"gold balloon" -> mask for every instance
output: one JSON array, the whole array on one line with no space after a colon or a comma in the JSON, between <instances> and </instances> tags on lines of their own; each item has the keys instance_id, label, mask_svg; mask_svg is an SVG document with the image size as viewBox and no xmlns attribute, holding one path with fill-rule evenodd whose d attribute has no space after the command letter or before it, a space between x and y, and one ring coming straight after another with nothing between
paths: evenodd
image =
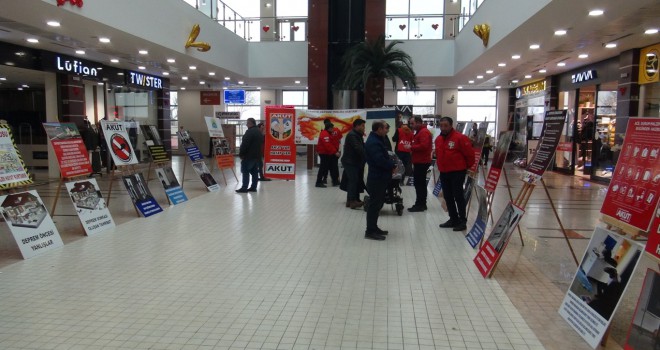
<instances>
[{"instance_id":1,"label":"gold balloon","mask_svg":"<svg viewBox=\"0 0 660 350\"><path fill-rule=\"evenodd\" d=\"M210 44L206 42L197 42L195 41L201 30L199 25L195 24L193 27L188 39L185 45L185 48L195 47L198 51L203 52L209 51L211 48Z\"/></svg>"},{"instance_id":2,"label":"gold balloon","mask_svg":"<svg viewBox=\"0 0 660 350\"><path fill-rule=\"evenodd\" d=\"M490 29L490 26L487 24L479 24L474 26L473 31L480 39L481 37L484 47L488 45Z\"/></svg>"}]
</instances>

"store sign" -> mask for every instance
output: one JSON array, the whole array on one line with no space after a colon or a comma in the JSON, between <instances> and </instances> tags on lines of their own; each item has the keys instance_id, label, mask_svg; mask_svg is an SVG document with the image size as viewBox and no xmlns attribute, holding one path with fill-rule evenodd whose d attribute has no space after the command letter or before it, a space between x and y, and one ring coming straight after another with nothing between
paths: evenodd
<instances>
[{"instance_id":1,"label":"store sign","mask_svg":"<svg viewBox=\"0 0 660 350\"><path fill-rule=\"evenodd\" d=\"M516 90L516 98L519 98L540 93L545 92L546 88L546 84L545 80L534 83L526 85L518 88Z\"/></svg>"},{"instance_id":2,"label":"store sign","mask_svg":"<svg viewBox=\"0 0 660 350\"><path fill-rule=\"evenodd\" d=\"M659 65L660 47L660 43L652 46L642 49L640 53L639 78L639 84L644 84L656 82L660 81Z\"/></svg>"},{"instance_id":3,"label":"store sign","mask_svg":"<svg viewBox=\"0 0 660 350\"><path fill-rule=\"evenodd\" d=\"M574 74L571 77L571 81L573 84L580 83L597 79L597 71L595 70L588 70L586 71Z\"/></svg>"},{"instance_id":4,"label":"store sign","mask_svg":"<svg viewBox=\"0 0 660 350\"><path fill-rule=\"evenodd\" d=\"M129 71L129 83L131 84L149 88L162 89L162 79L158 77L136 72Z\"/></svg>"},{"instance_id":5,"label":"store sign","mask_svg":"<svg viewBox=\"0 0 660 350\"><path fill-rule=\"evenodd\" d=\"M77 60L71 60L64 58L60 56L56 56L56 67L58 71L72 73L81 75L85 75L97 77L98 75L97 69L86 65L82 62Z\"/></svg>"},{"instance_id":6,"label":"store sign","mask_svg":"<svg viewBox=\"0 0 660 350\"><path fill-rule=\"evenodd\" d=\"M220 98L221 100L220 92L218 91L200 91L200 105L220 105L221 103Z\"/></svg>"}]
</instances>

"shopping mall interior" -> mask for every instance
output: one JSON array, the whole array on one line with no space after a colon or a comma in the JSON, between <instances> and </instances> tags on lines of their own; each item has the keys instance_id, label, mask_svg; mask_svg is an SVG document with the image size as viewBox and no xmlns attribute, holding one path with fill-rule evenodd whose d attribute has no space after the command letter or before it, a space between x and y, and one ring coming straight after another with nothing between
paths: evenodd
<instances>
[{"instance_id":1,"label":"shopping mall interior","mask_svg":"<svg viewBox=\"0 0 660 350\"><path fill-rule=\"evenodd\" d=\"M9 130L33 183L15 188L1 184L2 196L25 190L37 192L61 236L63 246L25 260L9 225L12 214L1 205L0 242L0 349L592 349L560 314L560 306L577 279L579 260L587 258L595 228L608 226L601 212L625 140L627 120L637 117L660 118L660 82L658 78L660 7L657 0L527 0L356 0L143 0L139 1L26 0L0 2L0 124ZM479 122L495 143L506 130L513 133L502 175L492 197L486 232L493 229L510 201L531 188L522 219L491 277L484 278L473 261L478 250L466 242L466 233L438 228L449 216L432 192L439 172L434 165L428 174L428 211L399 213L388 203L381 210L379 226L390 232L385 241L364 240L366 211L346 208L346 193L335 187L315 188L318 169L314 146L297 144L295 179L260 182L256 192L237 195L241 177L240 158L230 167L218 170L204 117L218 116L233 151L240 146L248 118L265 121L267 108L283 105L312 110L369 109L373 90L383 106L405 106L434 130L444 115L460 123ZM117 226L89 237L64 186L54 148L42 123L75 123L90 154L94 177ZM384 88L356 92L347 100L336 89L344 55L351 47L381 36L410 56L417 79L415 89L406 80L384 81ZM651 349L660 345L660 313L646 312L638 328L631 328L648 270L658 271L660 262L649 254L642 255L599 346L604 349ZM142 173L163 213L141 217L107 153L97 125L102 121L125 121L138 163L129 170ZM566 110L554 158L536 188L520 179L543 139L546 112ZM153 126L171 160L170 165L188 200L175 206L160 188L146 136L139 126ZM183 130L194 138L220 188L210 193L191 165L177 131ZM401 195L406 209L415 203L415 186L403 185ZM468 207L468 228L480 213L475 199ZM487 166L474 175L477 185L485 185ZM637 245L647 244L645 234L634 236ZM581 290L584 301L596 292ZM634 345L629 337L633 331L640 332ZM228 100L238 92L241 101ZM4 155L0 175L6 172Z\"/></svg>"}]
</instances>

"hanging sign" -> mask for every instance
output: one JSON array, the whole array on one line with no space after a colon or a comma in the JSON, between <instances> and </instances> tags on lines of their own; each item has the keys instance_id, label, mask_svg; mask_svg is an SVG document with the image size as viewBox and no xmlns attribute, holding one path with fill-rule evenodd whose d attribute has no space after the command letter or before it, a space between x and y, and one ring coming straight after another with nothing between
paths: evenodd
<instances>
[{"instance_id":1,"label":"hanging sign","mask_svg":"<svg viewBox=\"0 0 660 350\"><path fill-rule=\"evenodd\" d=\"M134 149L130 142L125 122L118 121L111 121L101 120L101 127L109 150L113 160L117 166L137 164L138 162Z\"/></svg>"},{"instance_id":2,"label":"hanging sign","mask_svg":"<svg viewBox=\"0 0 660 350\"><path fill-rule=\"evenodd\" d=\"M560 110L556 111L547 111L542 128L541 139L537 146L533 158L526 169L523 175L523 181L533 184L540 180L545 171L550 164L555 154L557 146L560 140L566 117L567 110Z\"/></svg>"},{"instance_id":3,"label":"hanging sign","mask_svg":"<svg viewBox=\"0 0 660 350\"><path fill-rule=\"evenodd\" d=\"M90 236L101 232L111 228L115 227L115 223L102 195L98 185L95 179L91 178L86 180L69 182L65 184L68 192L76 210L76 212L87 235Z\"/></svg>"},{"instance_id":4,"label":"hanging sign","mask_svg":"<svg viewBox=\"0 0 660 350\"><path fill-rule=\"evenodd\" d=\"M26 170L26 167L14 142L9 125L0 125L0 189L6 189L17 186L27 185L32 183L32 181Z\"/></svg>"},{"instance_id":5,"label":"hanging sign","mask_svg":"<svg viewBox=\"0 0 660 350\"><path fill-rule=\"evenodd\" d=\"M659 62L660 52L660 43L644 48L640 50L639 80L639 84L646 84L660 81L660 66Z\"/></svg>"},{"instance_id":6,"label":"hanging sign","mask_svg":"<svg viewBox=\"0 0 660 350\"><path fill-rule=\"evenodd\" d=\"M60 169L61 175L64 178L83 175L87 175L92 173L92 168L89 159L89 155L81 136L75 124L71 123L42 123L50 140L57 158Z\"/></svg>"},{"instance_id":7,"label":"hanging sign","mask_svg":"<svg viewBox=\"0 0 660 350\"><path fill-rule=\"evenodd\" d=\"M506 159L509 148L513 135L513 131L508 131L501 134L496 147L491 165L486 179L485 188L488 192L494 192L497 186L502 170L504 163Z\"/></svg>"},{"instance_id":8,"label":"hanging sign","mask_svg":"<svg viewBox=\"0 0 660 350\"><path fill-rule=\"evenodd\" d=\"M200 105L219 105L221 104L221 100L220 91L200 91Z\"/></svg>"},{"instance_id":9,"label":"hanging sign","mask_svg":"<svg viewBox=\"0 0 660 350\"><path fill-rule=\"evenodd\" d=\"M295 180L296 151L296 146L293 125L296 115L297 110L290 108L270 108L266 107L266 130L264 152L264 176L270 178Z\"/></svg>"}]
</instances>

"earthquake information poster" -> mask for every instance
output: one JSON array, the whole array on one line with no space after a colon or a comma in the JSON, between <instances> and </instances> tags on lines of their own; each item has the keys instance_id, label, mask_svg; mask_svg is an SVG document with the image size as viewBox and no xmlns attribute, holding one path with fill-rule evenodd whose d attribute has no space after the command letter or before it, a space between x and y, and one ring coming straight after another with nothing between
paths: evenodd
<instances>
[{"instance_id":1,"label":"earthquake information poster","mask_svg":"<svg viewBox=\"0 0 660 350\"><path fill-rule=\"evenodd\" d=\"M332 123L341 133L344 137L352 128L353 122L357 119L361 119L366 120L366 110L312 110L296 109L295 128L295 144L317 145L320 133L324 128L324 120L329 119ZM286 132L285 128L282 132Z\"/></svg>"},{"instance_id":2,"label":"earthquake information poster","mask_svg":"<svg viewBox=\"0 0 660 350\"><path fill-rule=\"evenodd\" d=\"M32 181L27 173L25 165L15 144L9 127L8 125L0 125L0 189L7 189L12 187L31 184Z\"/></svg>"},{"instance_id":3,"label":"earthquake information poster","mask_svg":"<svg viewBox=\"0 0 660 350\"><path fill-rule=\"evenodd\" d=\"M509 202L509 203L495 225L483 246L481 247L473 261L481 273L484 277L488 276L491 272L496 262L498 261L507 245L513 232L524 214L524 210Z\"/></svg>"},{"instance_id":4,"label":"earthquake information poster","mask_svg":"<svg viewBox=\"0 0 660 350\"><path fill-rule=\"evenodd\" d=\"M161 183L171 203L175 205L184 202L188 200L179 183L171 167L171 166L164 167L155 169L158 179Z\"/></svg>"},{"instance_id":5,"label":"earthquake information poster","mask_svg":"<svg viewBox=\"0 0 660 350\"><path fill-rule=\"evenodd\" d=\"M107 145L109 151L116 166L120 166L125 165L136 164L139 163L129 137L127 130L127 123L120 121L111 121L101 120L101 126Z\"/></svg>"},{"instance_id":6,"label":"earthquake information poster","mask_svg":"<svg viewBox=\"0 0 660 350\"><path fill-rule=\"evenodd\" d=\"M485 188L488 192L495 192L507 155L509 148L513 135L513 131L508 131L501 134L500 135L493 157L491 165L486 179Z\"/></svg>"},{"instance_id":7,"label":"earthquake information poster","mask_svg":"<svg viewBox=\"0 0 660 350\"><path fill-rule=\"evenodd\" d=\"M209 132L209 136L212 138L221 137L225 137L224 134L219 118L205 116L205 121Z\"/></svg>"},{"instance_id":8,"label":"earthquake information poster","mask_svg":"<svg viewBox=\"0 0 660 350\"><path fill-rule=\"evenodd\" d=\"M68 192L76 210L78 216L82 224L87 235L90 236L101 232L111 228L115 227L115 223L102 195L98 185L95 179L91 178L85 180L69 182L65 184Z\"/></svg>"},{"instance_id":9,"label":"earthquake information poster","mask_svg":"<svg viewBox=\"0 0 660 350\"><path fill-rule=\"evenodd\" d=\"M466 238L470 245L474 248L478 245L484 235L486 229L488 216L487 196L487 192L484 188L480 186L476 186L475 191L476 196L478 203L478 213L477 217L473 226L467 234Z\"/></svg>"},{"instance_id":10,"label":"earthquake information poster","mask_svg":"<svg viewBox=\"0 0 660 350\"><path fill-rule=\"evenodd\" d=\"M559 313L578 334L593 348L597 347L606 331L619 302L627 287L630 278L633 274L642 253L642 247L635 242L603 228L597 227L592 236L573 280L559 309Z\"/></svg>"},{"instance_id":11,"label":"earthquake information poster","mask_svg":"<svg viewBox=\"0 0 660 350\"><path fill-rule=\"evenodd\" d=\"M178 138L179 136L180 145L184 147L188 156L194 162L199 161L203 161L204 158L196 144L194 140L188 131L182 128L177 132Z\"/></svg>"},{"instance_id":12,"label":"earthquake information poster","mask_svg":"<svg viewBox=\"0 0 660 350\"><path fill-rule=\"evenodd\" d=\"M75 124L71 123L43 123L43 126L50 140L57 158L62 178L68 178L83 175L87 175L92 173L92 168L89 159L89 155L81 136Z\"/></svg>"},{"instance_id":13,"label":"earthquake information poster","mask_svg":"<svg viewBox=\"0 0 660 350\"><path fill-rule=\"evenodd\" d=\"M656 209L655 216L652 222L651 227L649 231L648 240L646 246L646 251L658 259L660 259L660 203Z\"/></svg>"},{"instance_id":14,"label":"earthquake information poster","mask_svg":"<svg viewBox=\"0 0 660 350\"><path fill-rule=\"evenodd\" d=\"M202 181L205 185L208 191L212 192L219 191L220 187L214 178L211 174L205 162L203 161L198 161L191 163L194 170L198 175Z\"/></svg>"},{"instance_id":15,"label":"earthquake information poster","mask_svg":"<svg viewBox=\"0 0 660 350\"><path fill-rule=\"evenodd\" d=\"M296 151L295 136L292 126L294 122L296 114L296 110L292 108L270 108L266 107L266 130L264 152L264 176L268 178L280 179L295 180ZM323 121L321 120L321 127L323 127Z\"/></svg>"},{"instance_id":16,"label":"earthquake information poster","mask_svg":"<svg viewBox=\"0 0 660 350\"><path fill-rule=\"evenodd\" d=\"M215 156L217 164L219 169L233 169L235 165L235 157L231 149L231 146L226 138L213 138L212 141Z\"/></svg>"},{"instance_id":17,"label":"earthquake information poster","mask_svg":"<svg viewBox=\"0 0 660 350\"><path fill-rule=\"evenodd\" d=\"M46 252L63 246L63 242L55 225L38 194L35 190L24 192L0 196L0 210L19 248L24 259L28 259Z\"/></svg>"},{"instance_id":18,"label":"earthquake information poster","mask_svg":"<svg viewBox=\"0 0 660 350\"><path fill-rule=\"evenodd\" d=\"M660 118L629 118L625 138L619 158L604 201L601 209L601 213L643 231L648 231L658 203L658 197L660 190Z\"/></svg>"},{"instance_id":19,"label":"earthquake information poster","mask_svg":"<svg viewBox=\"0 0 660 350\"><path fill-rule=\"evenodd\" d=\"M469 170L475 174L478 170L479 166L481 162L481 158L487 132L488 123L484 122L479 124L476 137L472 137L471 139L474 152L475 160L473 166Z\"/></svg>"},{"instance_id":20,"label":"earthquake information poster","mask_svg":"<svg viewBox=\"0 0 660 350\"><path fill-rule=\"evenodd\" d=\"M144 137L146 145L148 149L153 162L165 162L171 160L163 144L157 129L156 125L140 125L140 128Z\"/></svg>"},{"instance_id":21,"label":"earthquake information poster","mask_svg":"<svg viewBox=\"0 0 660 350\"><path fill-rule=\"evenodd\" d=\"M162 209L153 196L150 191L144 178L140 172L132 175L124 176L122 179L127 190L135 206L145 218L163 211Z\"/></svg>"},{"instance_id":22,"label":"earthquake information poster","mask_svg":"<svg viewBox=\"0 0 660 350\"><path fill-rule=\"evenodd\" d=\"M557 110L555 111L547 111L545 117L542 129L541 139L536 148L533 159L530 162L523 175L523 181L532 184L538 182L552 161L556 151L557 146L562 136L562 130L564 126L567 110Z\"/></svg>"}]
</instances>

